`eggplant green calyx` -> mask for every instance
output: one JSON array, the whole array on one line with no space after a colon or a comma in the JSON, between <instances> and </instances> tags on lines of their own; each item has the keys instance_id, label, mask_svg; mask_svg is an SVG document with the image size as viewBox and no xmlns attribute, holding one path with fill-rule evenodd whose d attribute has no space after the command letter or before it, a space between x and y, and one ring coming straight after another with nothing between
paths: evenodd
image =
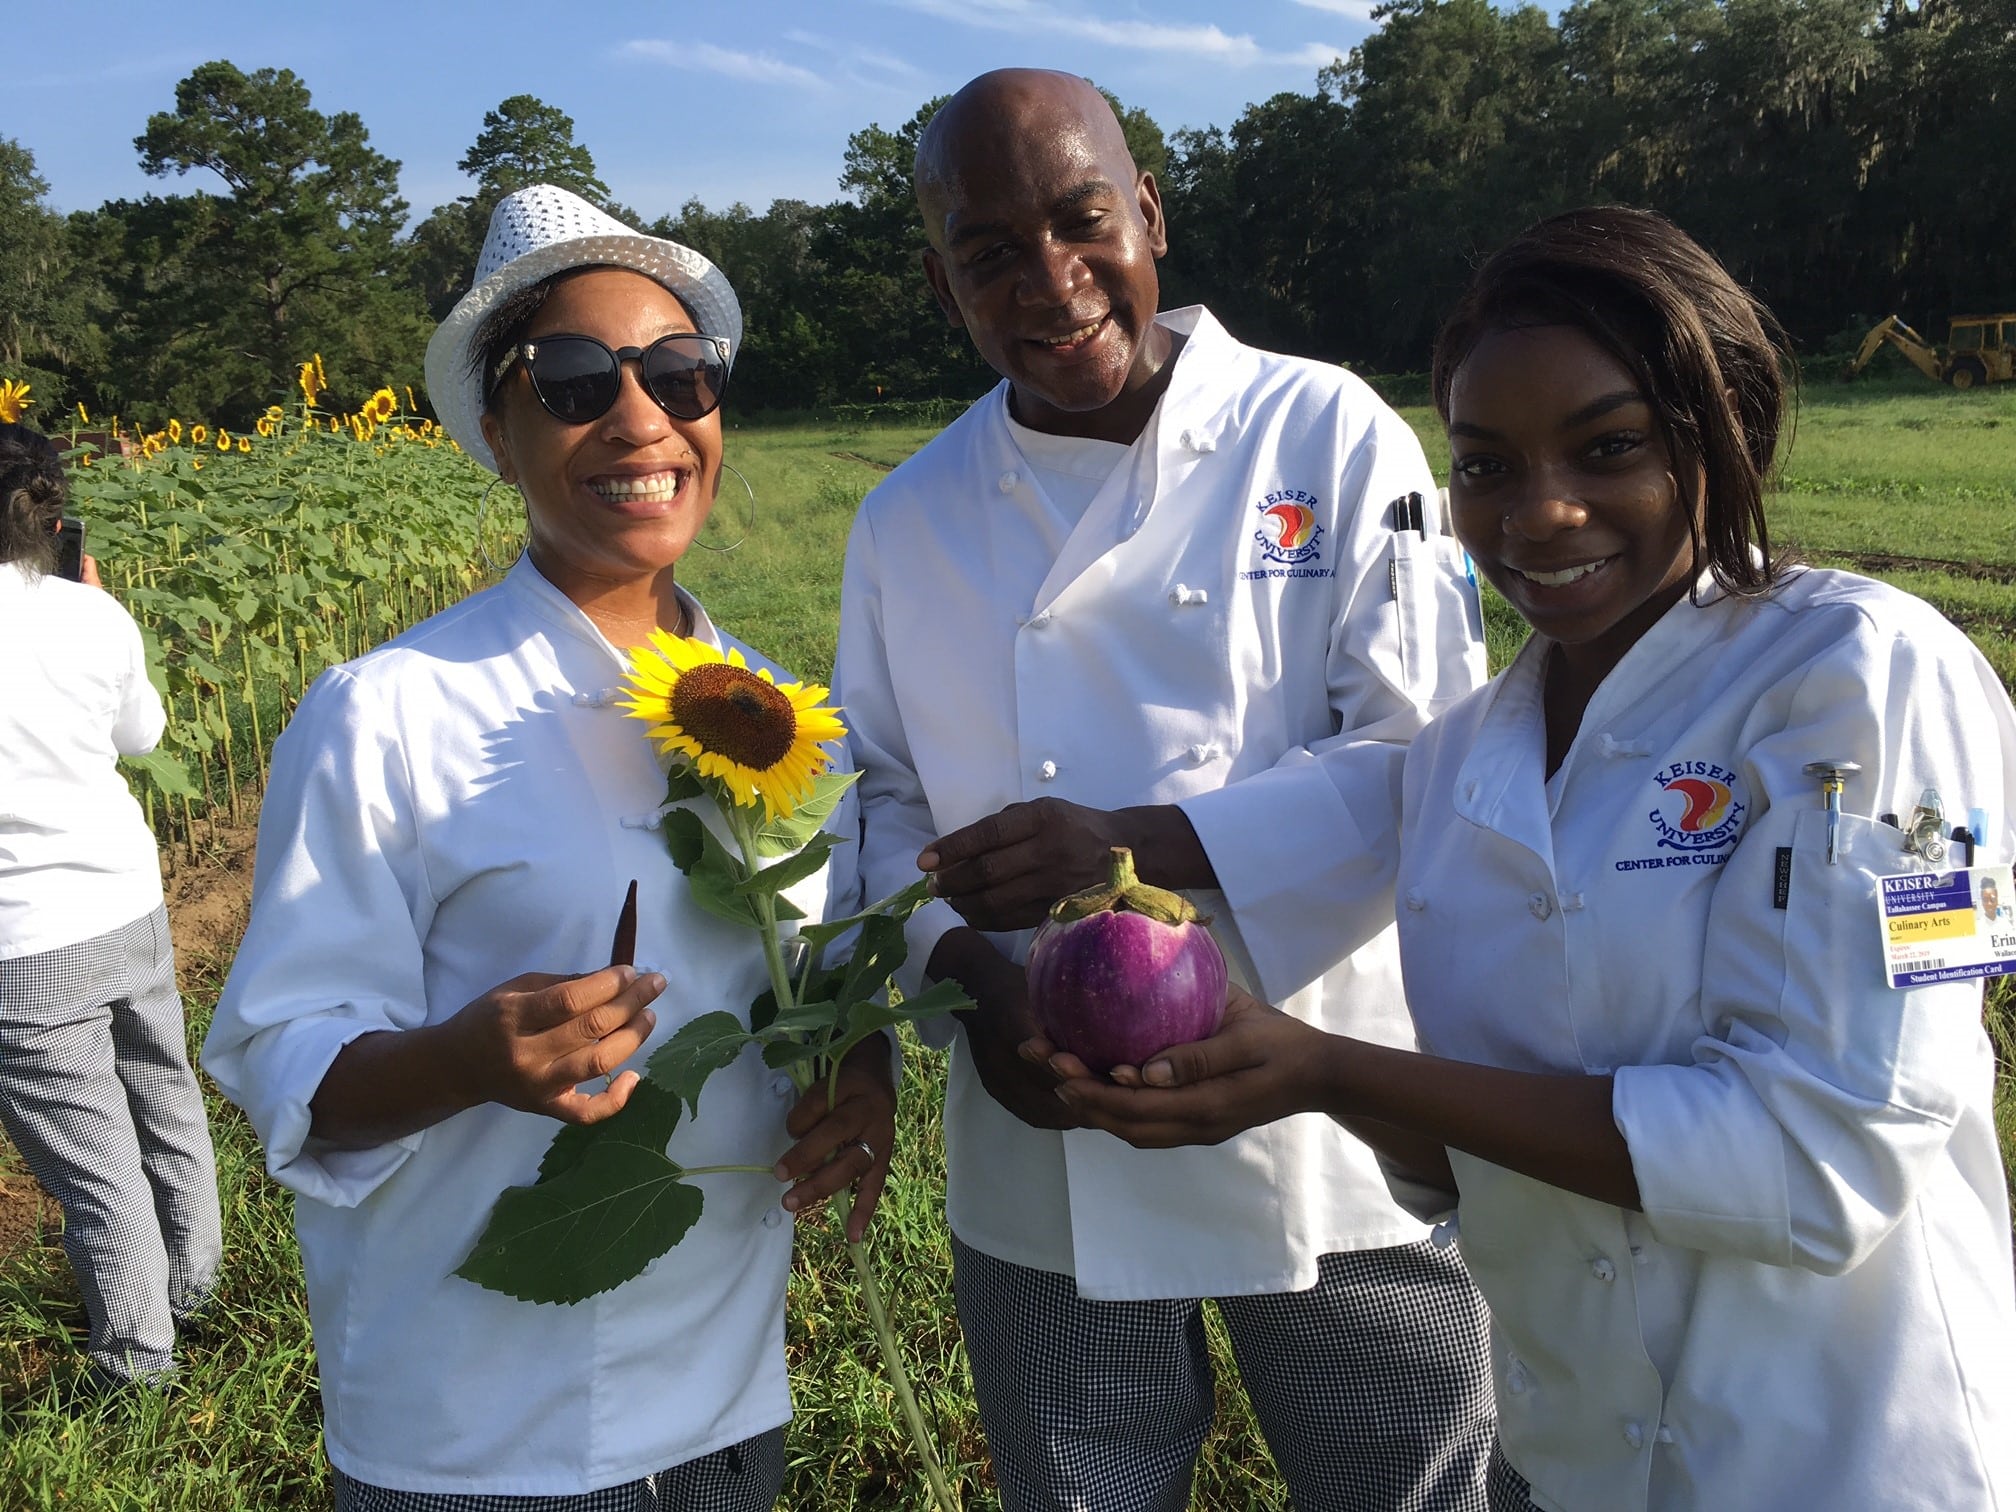
<instances>
[{"instance_id":1,"label":"eggplant green calyx","mask_svg":"<svg viewBox=\"0 0 2016 1512\"><path fill-rule=\"evenodd\" d=\"M1206 925L1210 922L1180 893L1146 884L1138 880L1131 850L1125 847L1112 847L1109 882L1065 897L1052 906L1048 917L1059 923L1070 923L1104 912L1134 912L1170 926L1191 923Z\"/></svg>"}]
</instances>

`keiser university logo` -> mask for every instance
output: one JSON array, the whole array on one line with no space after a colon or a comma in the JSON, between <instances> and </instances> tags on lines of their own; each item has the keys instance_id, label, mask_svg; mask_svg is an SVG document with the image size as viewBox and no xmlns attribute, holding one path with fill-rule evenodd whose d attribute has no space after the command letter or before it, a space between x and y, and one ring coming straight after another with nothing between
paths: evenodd
<instances>
[{"instance_id":1,"label":"keiser university logo","mask_svg":"<svg viewBox=\"0 0 2016 1512\"><path fill-rule=\"evenodd\" d=\"M1284 488L1267 493L1254 507L1259 516L1259 526L1252 535L1259 548L1258 566L1239 575L1245 580L1265 578L1327 578L1334 575L1334 568L1319 566L1324 526L1318 521L1314 506L1320 502L1317 496L1305 490Z\"/></svg>"},{"instance_id":2,"label":"keiser university logo","mask_svg":"<svg viewBox=\"0 0 2016 1512\"><path fill-rule=\"evenodd\" d=\"M1722 864L1742 829L1748 806L1737 774L1711 761L1685 760L1669 763L1651 778L1659 796L1647 816L1659 850L1668 853L1620 860L1615 863L1618 871L1646 870L1674 866Z\"/></svg>"}]
</instances>

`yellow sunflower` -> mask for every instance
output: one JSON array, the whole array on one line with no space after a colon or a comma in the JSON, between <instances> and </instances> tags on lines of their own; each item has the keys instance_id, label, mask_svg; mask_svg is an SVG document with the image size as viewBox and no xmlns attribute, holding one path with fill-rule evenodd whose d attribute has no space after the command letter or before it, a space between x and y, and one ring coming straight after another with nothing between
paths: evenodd
<instances>
[{"instance_id":1,"label":"yellow sunflower","mask_svg":"<svg viewBox=\"0 0 2016 1512\"><path fill-rule=\"evenodd\" d=\"M190 426L189 435L192 445L201 446L207 443L208 439L207 427L200 423Z\"/></svg>"},{"instance_id":2,"label":"yellow sunflower","mask_svg":"<svg viewBox=\"0 0 2016 1512\"><path fill-rule=\"evenodd\" d=\"M821 743L842 738L846 729L835 710L822 704L829 690L813 683L778 684L766 669L751 669L733 647L725 654L701 641L653 631L648 645L632 648L629 698L624 711L650 724L649 735L664 752L689 757L701 776L719 779L742 807L763 803L767 817L788 816L811 794L813 781L830 761Z\"/></svg>"},{"instance_id":3,"label":"yellow sunflower","mask_svg":"<svg viewBox=\"0 0 2016 1512\"><path fill-rule=\"evenodd\" d=\"M380 388L370 397L362 411L368 419L381 424L390 419L397 410L397 397L390 388Z\"/></svg>"},{"instance_id":4,"label":"yellow sunflower","mask_svg":"<svg viewBox=\"0 0 2016 1512\"><path fill-rule=\"evenodd\" d=\"M26 381L0 380L0 422L18 423L24 410L35 402L29 397L31 385Z\"/></svg>"}]
</instances>

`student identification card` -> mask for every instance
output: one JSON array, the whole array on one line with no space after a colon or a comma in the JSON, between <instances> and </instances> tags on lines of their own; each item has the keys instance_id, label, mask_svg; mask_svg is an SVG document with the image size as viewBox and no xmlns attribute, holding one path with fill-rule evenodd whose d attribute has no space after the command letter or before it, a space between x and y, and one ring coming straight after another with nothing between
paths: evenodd
<instances>
[{"instance_id":1,"label":"student identification card","mask_svg":"<svg viewBox=\"0 0 2016 1512\"><path fill-rule=\"evenodd\" d=\"M2008 866L1883 877L1880 898L1890 986L1897 987L2016 973L2016 881Z\"/></svg>"}]
</instances>

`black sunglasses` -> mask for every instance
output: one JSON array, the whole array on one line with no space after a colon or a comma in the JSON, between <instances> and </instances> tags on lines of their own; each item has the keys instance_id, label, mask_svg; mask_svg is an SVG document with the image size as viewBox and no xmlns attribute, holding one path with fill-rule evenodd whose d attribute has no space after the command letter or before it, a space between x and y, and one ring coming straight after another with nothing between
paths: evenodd
<instances>
[{"instance_id":1,"label":"black sunglasses","mask_svg":"<svg viewBox=\"0 0 2016 1512\"><path fill-rule=\"evenodd\" d=\"M524 360L536 398L549 413L565 424L585 424L603 416L614 404L620 390L623 363L636 360L645 389L666 414L681 420L698 420L713 412L721 403L729 375L730 343L727 338L693 332L672 332L643 348L612 349L595 337L573 334L552 335L518 344L505 353L490 374L492 392L515 361Z\"/></svg>"}]
</instances>

